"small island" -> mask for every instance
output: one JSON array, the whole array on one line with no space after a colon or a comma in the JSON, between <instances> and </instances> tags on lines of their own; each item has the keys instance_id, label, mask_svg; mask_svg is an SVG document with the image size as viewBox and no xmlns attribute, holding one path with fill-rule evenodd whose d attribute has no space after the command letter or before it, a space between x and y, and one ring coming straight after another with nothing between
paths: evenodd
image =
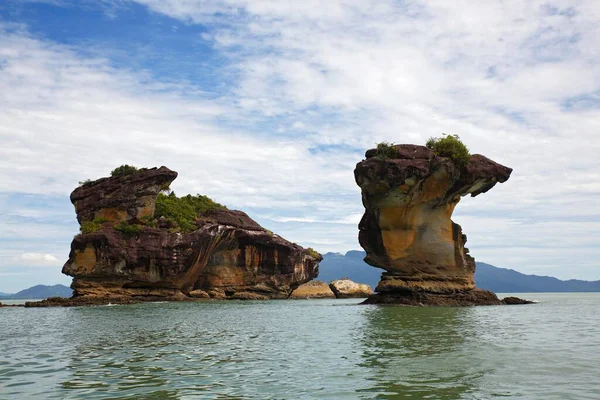
<instances>
[{"instance_id":1,"label":"small island","mask_svg":"<svg viewBox=\"0 0 600 400\"><path fill-rule=\"evenodd\" d=\"M203 299L247 299L256 300L289 298L294 289L316 277L322 256L311 248L306 249L263 228L242 211L230 210L203 195L178 197L168 188L178 174L166 167L141 169L126 165L112 171L111 176L93 181L83 181L72 193L70 199L74 205L81 232L72 240L69 258L61 272L74 278L72 283L73 297L69 299L53 298L39 302L28 302L25 306L68 306L165 300L176 301Z\"/></svg>"},{"instance_id":2,"label":"small island","mask_svg":"<svg viewBox=\"0 0 600 400\"><path fill-rule=\"evenodd\" d=\"M467 239L460 226L450 219L462 195L476 196L509 179L512 170L481 155L472 155L455 134L429 140L426 146L382 143L366 152L366 159L358 163L354 172L356 182L361 188L365 211L359 226L359 243L366 251L365 262L385 270L374 294L369 286L342 279L327 283L315 281L322 256L314 250L297 245L264 228L242 211L229 209L204 195L178 197L169 187L179 174L166 167L140 169L126 164L114 169L109 177L81 182L70 196L80 227L80 232L72 239L70 255L61 272L72 277L73 296L67 299L54 297L43 301L25 303L27 307L70 306L117 303L126 304L147 301L194 301L206 299L248 300L367 297L366 304L384 304L460 306L528 303L513 297L501 300L491 291L474 288L475 261L465 246Z\"/></svg>"},{"instance_id":3,"label":"small island","mask_svg":"<svg viewBox=\"0 0 600 400\"><path fill-rule=\"evenodd\" d=\"M492 292L475 288L474 275L476 262L465 246L467 239L460 226L451 220L452 214L461 197L466 195L477 196L508 180L512 170L481 155L472 155L456 135L448 135L441 138L431 138L425 146L408 144L396 145L382 143L366 152L366 159L358 163L354 172L356 182L361 189L365 211L359 226L359 242L366 252L365 260L368 264L385 270L374 294L367 299L368 304L440 305L455 306L486 305L528 303L523 300L513 298L501 300Z\"/></svg>"}]
</instances>

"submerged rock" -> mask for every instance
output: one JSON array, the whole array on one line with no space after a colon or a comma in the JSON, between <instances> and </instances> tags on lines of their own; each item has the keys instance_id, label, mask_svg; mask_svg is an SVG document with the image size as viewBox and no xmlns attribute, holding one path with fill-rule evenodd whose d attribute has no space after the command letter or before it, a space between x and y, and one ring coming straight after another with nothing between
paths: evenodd
<instances>
[{"instance_id":1,"label":"submerged rock","mask_svg":"<svg viewBox=\"0 0 600 400\"><path fill-rule=\"evenodd\" d=\"M359 243L366 251L365 261L371 265L386 270L376 289L377 294L369 298L368 302L442 305L503 304L493 293L480 290L474 291L475 285L474 279L475 263L465 246L467 239L460 226L451 220L452 214L462 195L476 196L509 179L512 169L499 164L481 155L473 155L466 166L457 165L449 158L438 156L427 147L415 145L395 145L395 156L389 158L379 157L377 149L367 151L365 160L358 163L354 172L356 183L360 186L365 212L359 225Z\"/></svg>"},{"instance_id":2,"label":"submerged rock","mask_svg":"<svg viewBox=\"0 0 600 400\"><path fill-rule=\"evenodd\" d=\"M391 292L385 293L378 293L368 298L364 303L367 304L395 304L413 306L461 306L484 305L498 305L502 303L493 292L476 288L476 289L441 294L439 293L416 292L402 293L395 293Z\"/></svg>"},{"instance_id":3,"label":"submerged rock","mask_svg":"<svg viewBox=\"0 0 600 400\"><path fill-rule=\"evenodd\" d=\"M534 304L536 302L534 301L527 300L512 296L510 296L502 299L502 303L508 305L530 304Z\"/></svg>"},{"instance_id":4,"label":"submerged rock","mask_svg":"<svg viewBox=\"0 0 600 400\"><path fill-rule=\"evenodd\" d=\"M136 302L142 300L188 300L192 298L241 298L248 299L287 298L296 287L314 278L318 273L318 264L322 257L311 249L306 249L266 230L243 212L223 208L211 209L197 216L194 230L178 233L171 222L154 214L157 196L176 178L177 173L165 167L140 170L128 176L103 178L77 188L71 196L80 224L91 224L92 228L88 233L77 235L72 242L69 257L61 272L74 277L71 287L75 296L67 301L49 300L44 305L63 305L96 304L95 302Z\"/></svg>"},{"instance_id":5,"label":"submerged rock","mask_svg":"<svg viewBox=\"0 0 600 400\"><path fill-rule=\"evenodd\" d=\"M329 286L335 295L336 298L366 298L373 294L373 292L370 286L365 284L356 283L347 278L343 278L343 279L331 281Z\"/></svg>"},{"instance_id":6,"label":"submerged rock","mask_svg":"<svg viewBox=\"0 0 600 400\"><path fill-rule=\"evenodd\" d=\"M336 297L334 293L331 289L329 285L322 281L314 280L303 284L294 290L290 296L290 299L315 299L334 298Z\"/></svg>"}]
</instances>

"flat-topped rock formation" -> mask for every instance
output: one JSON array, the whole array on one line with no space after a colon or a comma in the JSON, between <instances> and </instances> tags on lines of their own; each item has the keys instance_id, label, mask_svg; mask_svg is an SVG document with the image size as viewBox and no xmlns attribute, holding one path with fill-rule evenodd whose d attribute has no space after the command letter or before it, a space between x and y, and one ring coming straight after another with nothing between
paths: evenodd
<instances>
[{"instance_id":1,"label":"flat-topped rock formation","mask_svg":"<svg viewBox=\"0 0 600 400\"><path fill-rule=\"evenodd\" d=\"M359 243L367 252L365 260L369 264L386 270L369 302L380 303L451 305L502 304L493 293L481 290L474 291L475 285L474 279L475 263L465 246L467 239L460 226L451 220L452 212L463 195L477 196L488 191L498 183L502 183L509 179L512 170L481 155L472 155L467 165L460 165L449 158L438 156L426 146L408 145L394 145L393 157L381 157L376 148L366 151L366 159L358 163L354 172L356 183L360 186L365 212L359 225Z\"/></svg>"},{"instance_id":2,"label":"flat-topped rock formation","mask_svg":"<svg viewBox=\"0 0 600 400\"><path fill-rule=\"evenodd\" d=\"M225 299L262 299L287 298L295 288L313 279L318 273L318 264L322 257L311 249L306 249L266 230L242 211L229 210L205 198L209 205L215 205L193 217L191 229L179 229L176 222L155 213L157 197L177 177L177 173L165 167L139 170L127 176L103 178L75 189L71 196L80 223L86 228L72 240L69 258L61 271L74 278L71 286L74 291L74 297L66 301L54 301L58 305L73 305L108 302L128 303L143 300L186 300L206 298ZM179 198L167 198L174 201Z\"/></svg>"}]
</instances>

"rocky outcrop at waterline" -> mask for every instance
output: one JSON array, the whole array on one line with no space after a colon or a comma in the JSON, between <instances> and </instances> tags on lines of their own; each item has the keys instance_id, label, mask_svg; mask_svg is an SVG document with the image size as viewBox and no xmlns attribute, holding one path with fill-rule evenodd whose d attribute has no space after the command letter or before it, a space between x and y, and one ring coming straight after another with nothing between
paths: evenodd
<instances>
[{"instance_id":1,"label":"rocky outcrop at waterline","mask_svg":"<svg viewBox=\"0 0 600 400\"><path fill-rule=\"evenodd\" d=\"M360 283L356 283L351 280L347 278L341 278L343 279L335 280L330 282L329 286L335 295L336 298L366 298L373 294L373 292L370 286L365 284Z\"/></svg>"},{"instance_id":2,"label":"rocky outcrop at waterline","mask_svg":"<svg viewBox=\"0 0 600 400\"><path fill-rule=\"evenodd\" d=\"M126 303L144 300L188 300L205 298L226 299L262 299L287 298L295 288L317 276L321 256L311 249L305 249L263 228L242 211L229 210L221 206L208 207L189 221L174 221L155 212L159 193L167 188L177 176L176 172L164 167L139 170L129 175L105 178L85 184L74 191L71 196L83 232L73 239L69 258L61 272L73 277L71 287L74 291L73 299L57 301L55 305L71 305L112 302ZM165 198L164 204L175 204L178 197ZM189 196L190 201L181 206L194 206L194 198ZM192 227L183 230L184 222ZM208 199L207 204L217 205ZM51 300L44 305L53 305Z\"/></svg>"},{"instance_id":3,"label":"rocky outcrop at waterline","mask_svg":"<svg viewBox=\"0 0 600 400\"><path fill-rule=\"evenodd\" d=\"M451 220L452 212L463 195L477 196L508 180L512 170L481 155L473 155L464 166L447 157L441 157L425 146L411 145L396 145L384 158L376 148L366 151L366 159L358 163L354 172L356 183L360 186L365 212L359 225L359 243L366 251L365 261L371 265L385 270L376 289L377 293L369 298L368 303L390 303L420 305L458 305L503 304L491 291L475 290L474 273L476 263L465 246L467 239L460 226Z\"/></svg>"},{"instance_id":4,"label":"rocky outcrop at waterline","mask_svg":"<svg viewBox=\"0 0 600 400\"><path fill-rule=\"evenodd\" d=\"M500 305L533 304L533 301L526 300L515 297L508 297L500 300L493 292L487 290L475 288L471 290L463 290L446 293L431 293L424 291L402 292L392 292L376 293L369 297L363 304L382 304L416 306L450 306L454 307L469 306Z\"/></svg>"},{"instance_id":5,"label":"rocky outcrop at waterline","mask_svg":"<svg viewBox=\"0 0 600 400\"><path fill-rule=\"evenodd\" d=\"M290 299L331 299L336 298L334 293L328 284L322 281L316 280L311 281L301 285L292 292Z\"/></svg>"},{"instance_id":6,"label":"rocky outcrop at waterline","mask_svg":"<svg viewBox=\"0 0 600 400\"><path fill-rule=\"evenodd\" d=\"M341 279L332 281L328 284L322 281L314 280L301 285L291 293L290 299L328 299L336 298L340 299L355 298L368 298L373 292L369 285L354 282L347 278L343 278Z\"/></svg>"}]
</instances>

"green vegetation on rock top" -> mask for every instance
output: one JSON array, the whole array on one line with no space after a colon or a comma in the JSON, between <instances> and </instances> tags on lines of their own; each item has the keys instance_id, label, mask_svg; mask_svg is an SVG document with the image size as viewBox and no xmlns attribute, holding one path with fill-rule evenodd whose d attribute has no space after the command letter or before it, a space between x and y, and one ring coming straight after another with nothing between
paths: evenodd
<instances>
[{"instance_id":1,"label":"green vegetation on rock top","mask_svg":"<svg viewBox=\"0 0 600 400\"><path fill-rule=\"evenodd\" d=\"M213 209L226 209L226 207L214 201L206 196L202 195L177 197L173 191L168 195L161 193L157 196L155 212L154 216L157 218L164 217L172 224L180 230L184 232L189 232L197 229L195 222L197 217Z\"/></svg>"},{"instance_id":2,"label":"green vegetation on rock top","mask_svg":"<svg viewBox=\"0 0 600 400\"><path fill-rule=\"evenodd\" d=\"M319 253L311 247L310 246L307 250L307 254L312 257L316 259L320 259L318 258L322 257L320 253Z\"/></svg>"},{"instance_id":3,"label":"green vegetation on rock top","mask_svg":"<svg viewBox=\"0 0 600 400\"><path fill-rule=\"evenodd\" d=\"M394 158L398 155L398 153L393 143L384 142L380 142L379 144L378 142L376 149L377 149L377 153L375 156L375 158L383 160Z\"/></svg>"},{"instance_id":4,"label":"green vegetation on rock top","mask_svg":"<svg viewBox=\"0 0 600 400\"><path fill-rule=\"evenodd\" d=\"M113 230L114 229L128 236L134 236L138 234L141 230L142 229L140 225L134 224L130 224L129 222L125 221L121 221L120 223L113 226Z\"/></svg>"},{"instance_id":5,"label":"green vegetation on rock top","mask_svg":"<svg viewBox=\"0 0 600 400\"><path fill-rule=\"evenodd\" d=\"M138 171L137 167L125 164L118 167L111 171L111 177L120 177L130 175Z\"/></svg>"},{"instance_id":6,"label":"green vegetation on rock top","mask_svg":"<svg viewBox=\"0 0 600 400\"><path fill-rule=\"evenodd\" d=\"M440 138L436 138L432 137L426 142L426 146L439 156L444 157L448 157L454 161L458 166L464 166L469 163L471 155L466 145L462 143L458 135L452 135L444 134L444 136Z\"/></svg>"}]
</instances>

